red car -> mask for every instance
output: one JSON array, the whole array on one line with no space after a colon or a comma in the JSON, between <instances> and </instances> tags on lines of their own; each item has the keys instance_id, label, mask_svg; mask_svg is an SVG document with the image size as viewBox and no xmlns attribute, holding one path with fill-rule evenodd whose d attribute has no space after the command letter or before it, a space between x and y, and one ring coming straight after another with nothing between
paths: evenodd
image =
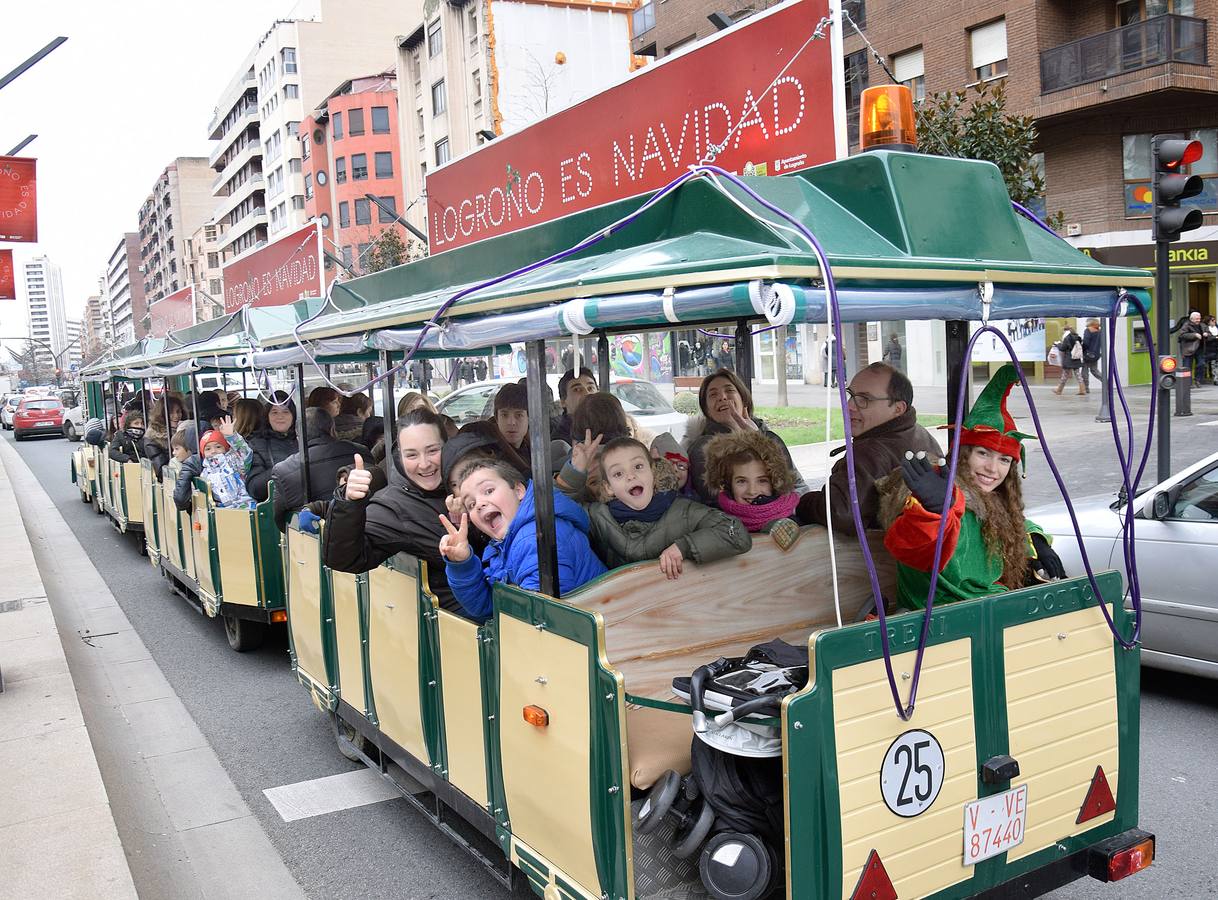
<instances>
[{"instance_id":1,"label":"red car","mask_svg":"<svg viewBox=\"0 0 1218 900\"><path fill-rule=\"evenodd\" d=\"M62 436L63 416L63 407L60 400L54 397L23 398L13 415L13 429L15 439L19 441L30 435L47 434Z\"/></svg>"}]
</instances>

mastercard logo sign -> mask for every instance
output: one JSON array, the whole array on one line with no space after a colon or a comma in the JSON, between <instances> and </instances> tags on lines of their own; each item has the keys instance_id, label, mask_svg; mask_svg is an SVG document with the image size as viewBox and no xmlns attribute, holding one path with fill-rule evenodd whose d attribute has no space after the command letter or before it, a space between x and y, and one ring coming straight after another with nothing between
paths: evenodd
<instances>
[{"instance_id":1,"label":"mastercard logo sign","mask_svg":"<svg viewBox=\"0 0 1218 900\"><path fill-rule=\"evenodd\" d=\"M1133 189L1132 194L1133 198L1136 202L1148 204L1153 203L1153 192L1149 186L1139 186Z\"/></svg>"}]
</instances>

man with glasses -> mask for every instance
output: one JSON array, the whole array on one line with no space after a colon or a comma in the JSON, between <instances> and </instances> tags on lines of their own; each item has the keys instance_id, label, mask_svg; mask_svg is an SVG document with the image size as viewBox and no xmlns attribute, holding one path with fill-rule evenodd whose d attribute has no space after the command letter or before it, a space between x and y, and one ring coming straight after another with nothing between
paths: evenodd
<instances>
[{"instance_id":1,"label":"man with glasses","mask_svg":"<svg viewBox=\"0 0 1218 900\"><path fill-rule=\"evenodd\" d=\"M928 457L937 460L943 456L940 446L927 430L918 424L913 402L913 388L908 378L890 365L881 362L871 364L857 373L846 390L854 453L856 484L864 528L877 528L878 498L874 483L897 469L906 451L924 451ZM802 524L826 524L825 490L831 491L831 512L835 531L854 535L854 524L850 498L846 460L844 455L833 467L826 486L801 496L795 515ZM831 455L843 453L844 447L833 450Z\"/></svg>"}]
</instances>

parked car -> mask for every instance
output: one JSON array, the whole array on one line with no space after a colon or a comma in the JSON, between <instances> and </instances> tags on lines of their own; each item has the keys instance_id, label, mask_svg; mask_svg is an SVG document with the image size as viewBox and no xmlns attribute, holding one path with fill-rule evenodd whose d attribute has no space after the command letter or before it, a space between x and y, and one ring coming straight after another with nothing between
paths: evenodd
<instances>
[{"instance_id":1,"label":"parked car","mask_svg":"<svg viewBox=\"0 0 1218 900\"><path fill-rule=\"evenodd\" d=\"M78 401L76 405L64 404L62 431L65 438L70 441L79 441L83 439L84 424L88 417L84 404Z\"/></svg>"},{"instance_id":2,"label":"parked car","mask_svg":"<svg viewBox=\"0 0 1218 900\"><path fill-rule=\"evenodd\" d=\"M63 425L63 405L57 397L24 397L13 414L13 427L15 439L19 441L30 435L39 434L61 434Z\"/></svg>"},{"instance_id":3,"label":"parked car","mask_svg":"<svg viewBox=\"0 0 1218 900\"><path fill-rule=\"evenodd\" d=\"M1135 547L1143 607L1142 661L1144 665L1218 679L1218 591L1214 588L1218 564L1218 452L1205 458L1142 493L1136 498ZM1121 545L1122 505L1111 495L1076 501L1075 508L1092 569L1123 568ZM1059 505L1030 511L1027 516L1055 536L1054 546L1070 576L1084 573L1075 537L1066 511Z\"/></svg>"},{"instance_id":4,"label":"parked car","mask_svg":"<svg viewBox=\"0 0 1218 900\"><path fill-rule=\"evenodd\" d=\"M0 407L0 423L4 429L9 430L13 429L13 416L18 406L24 397L21 393L14 393L5 398L2 407Z\"/></svg>"},{"instance_id":5,"label":"parked car","mask_svg":"<svg viewBox=\"0 0 1218 900\"><path fill-rule=\"evenodd\" d=\"M652 383L640 380L612 378L609 391L621 402L626 413L633 417L640 426L653 434L669 431L679 442L683 441L688 423L688 417L676 411ZM512 382L516 379L496 379L476 383L463 387L447 395L436 404L438 411L453 418L459 426L491 415L494 396L502 386ZM559 374L547 375L547 380L556 399Z\"/></svg>"}]
</instances>

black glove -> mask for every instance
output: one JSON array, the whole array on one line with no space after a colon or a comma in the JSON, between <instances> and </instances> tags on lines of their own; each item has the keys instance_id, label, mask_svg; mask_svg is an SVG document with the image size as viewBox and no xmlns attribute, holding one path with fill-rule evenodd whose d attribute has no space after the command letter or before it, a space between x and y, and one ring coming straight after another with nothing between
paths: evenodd
<instances>
[{"instance_id":1,"label":"black glove","mask_svg":"<svg viewBox=\"0 0 1218 900\"><path fill-rule=\"evenodd\" d=\"M909 489L925 509L937 515L941 515L949 492L949 487L946 469L936 469L923 451L915 455L911 452L907 452L901 462L902 476Z\"/></svg>"},{"instance_id":2,"label":"black glove","mask_svg":"<svg viewBox=\"0 0 1218 900\"><path fill-rule=\"evenodd\" d=\"M1046 581L1064 579L1066 575L1061 559L1052 548L1047 538L1039 532L1033 532L1028 535L1036 555L1035 559L1030 560L1031 569L1038 581Z\"/></svg>"}]
</instances>

